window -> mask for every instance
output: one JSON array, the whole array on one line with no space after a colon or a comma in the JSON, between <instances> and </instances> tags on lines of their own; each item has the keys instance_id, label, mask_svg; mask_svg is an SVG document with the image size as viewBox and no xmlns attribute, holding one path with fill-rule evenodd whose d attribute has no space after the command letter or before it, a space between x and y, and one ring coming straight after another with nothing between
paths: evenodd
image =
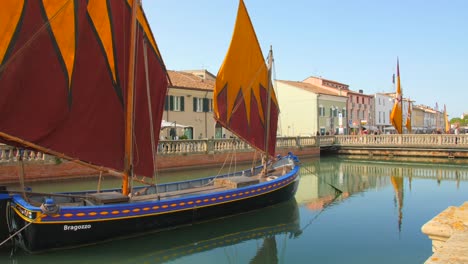
<instances>
[{"instance_id":1,"label":"window","mask_svg":"<svg viewBox=\"0 0 468 264\"><path fill-rule=\"evenodd\" d=\"M321 117L325 116L325 109L321 104L319 107L319 116L323 116Z\"/></svg>"},{"instance_id":2,"label":"window","mask_svg":"<svg viewBox=\"0 0 468 264\"><path fill-rule=\"evenodd\" d=\"M174 96L173 103L173 111L184 111L184 97L180 96Z\"/></svg>"},{"instance_id":3,"label":"window","mask_svg":"<svg viewBox=\"0 0 468 264\"><path fill-rule=\"evenodd\" d=\"M203 102L203 98L199 98L195 97L193 99L193 111L196 112L204 112L203 105L204 107Z\"/></svg>"},{"instance_id":4,"label":"window","mask_svg":"<svg viewBox=\"0 0 468 264\"><path fill-rule=\"evenodd\" d=\"M165 110L168 111L168 110L173 111L184 111L184 97L182 96L177 96L169 95L171 96L166 96L165 101Z\"/></svg>"},{"instance_id":5,"label":"window","mask_svg":"<svg viewBox=\"0 0 468 264\"><path fill-rule=\"evenodd\" d=\"M213 112L213 101L212 99L204 98L200 98L194 97L193 100L193 111L196 112Z\"/></svg>"},{"instance_id":6,"label":"window","mask_svg":"<svg viewBox=\"0 0 468 264\"><path fill-rule=\"evenodd\" d=\"M207 112L213 112L213 99L209 99L205 98L207 100L205 100L207 104Z\"/></svg>"}]
</instances>

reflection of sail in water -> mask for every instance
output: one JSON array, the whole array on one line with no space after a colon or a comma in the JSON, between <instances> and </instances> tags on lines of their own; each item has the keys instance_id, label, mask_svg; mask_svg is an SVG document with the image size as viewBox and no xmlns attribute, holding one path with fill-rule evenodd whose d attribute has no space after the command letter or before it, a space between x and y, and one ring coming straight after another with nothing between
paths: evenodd
<instances>
[{"instance_id":1,"label":"reflection of sail in water","mask_svg":"<svg viewBox=\"0 0 468 264\"><path fill-rule=\"evenodd\" d=\"M261 247L257 250L257 254L252 258L253 259L249 262L253 264L262 263L266 263L270 264L278 263L278 257L277 250L276 237L274 236L269 236L265 238L264 237Z\"/></svg>"},{"instance_id":2,"label":"reflection of sail in water","mask_svg":"<svg viewBox=\"0 0 468 264\"><path fill-rule=\"evenodd\" d=\"M391 182L395 192L395 203L397 204L398 208L398 229L400 233L401 231L403 214L402 209L403 211L403 202L404 192L403 188L404 186L403 177L397 176L391 176Z\"/></svg>"}]
</instances>

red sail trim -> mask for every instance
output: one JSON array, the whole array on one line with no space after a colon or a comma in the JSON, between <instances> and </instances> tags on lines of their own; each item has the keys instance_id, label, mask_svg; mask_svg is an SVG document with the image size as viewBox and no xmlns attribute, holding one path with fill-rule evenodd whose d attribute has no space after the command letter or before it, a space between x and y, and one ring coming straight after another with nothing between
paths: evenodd
<instances>
[{"instance_id":1,"label":"red sail trim","mask_svg":"<svg viewBox=\"0 0 468 264\"><path fill-rule=\"evenodd\" d=\"M110 74L105 55L88 17L86 5L88 1L80 0L76 14L79 32L76 49L76 58L71 91L72 105L68 105L68 90L65 76L53 43L48 32L39 32L31 42L24 46L45 22L41 14L39 1L27 1L21 27L17 35L17 39L12 49L13 53L21 49L21 53L5 67L0 78L0 111L2 115L0 122L0 131L40 146L86 162L122 171L124 162L124 111L122 99L116 91ZM142 48L139 46L137 53L137 72L135 83L137 98L135 133L135 155L138 159L134 172L139 175L152 176L153 168L149 131L146 131L149 125L146 93L145 69ZM112 38L115 44L116 64L120 80L126 80L130 24L130 13L124 0L110 1L110 15L114 30ZM148 44L148 60L155 134L159 132L167 86L166 72L162 60ZM136 43L142 44L144 36L141 29ZM124 103L125 101L126 87L121 86Z\"/></svg>"}]
</instances>

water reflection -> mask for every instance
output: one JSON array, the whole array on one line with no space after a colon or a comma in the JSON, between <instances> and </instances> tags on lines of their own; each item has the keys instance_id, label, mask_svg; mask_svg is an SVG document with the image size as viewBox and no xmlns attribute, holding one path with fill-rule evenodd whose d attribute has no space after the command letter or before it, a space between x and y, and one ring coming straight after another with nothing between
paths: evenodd
<instances>
[{"instance_id":1,"label":"water reflection","mask_svg":"<svg viewBox=\"0 0 468 264\"><path fill-rule=\"evenodd\" d=\"M163 263L365 263L423 263L431 254L431 241L419 231L422 225L450 205L459 205L467 199L468 165L421 161L417 162L398 161L360 160L349 158L326 157L322 158L303 160L300 183L295 201L245 214L138 237L119 240L87 247L46 253L32 256L17 252L11 258L8 252L0 253L0 263L22 264L29 263ZM33 189L41 190L49 187L32 185ZM88 183L82 182L83 188L89 188ZM188 177L186 172L176 177Z\"/></svg>"},{"instance_id":2,"label":"water reflection","mask_svg":"<svg viewBox=\"0 0 468 264\"><path fill-rule=\"evenodd\" d=\"M395 193L395 204L397 205L398 211L398 229L401 234L402 221L403 217L403 209L404 189L403 191L404 186L403 181L403 177L399 176L394 176L392 175L390 179Z\"/></svg>"},{"instance_id":3,"label":"water reflection","mask_svg":"<svg viewBox=\"0 0 468 264\"><path fill-rule=\"evenodd\" d=\"M364 160L348 158L330 157L325 159L317 159L311 160L304 164L301 170L301 181L296 198L298 203L303 204L309 209L314 211L323 210L328 206L338 204L354 195L371 190L379 190L391 185L394 193L394 204L398 214L398 231L401 232L403 220L404 194L404 181L407 180L410 192L412 179L436 179L439 186L444 181L455 181L458 189L461 181L468 181L468 166L457 164L438 164L436 166L431 162L424 161L414 162L371 160Z\"/></svg>"}]
</instances>

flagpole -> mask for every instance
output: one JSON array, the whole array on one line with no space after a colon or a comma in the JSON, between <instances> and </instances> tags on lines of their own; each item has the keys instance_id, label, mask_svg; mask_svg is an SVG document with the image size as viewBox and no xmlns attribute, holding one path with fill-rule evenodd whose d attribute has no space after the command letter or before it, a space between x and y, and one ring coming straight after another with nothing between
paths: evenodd
<instances>
[{"instance_id":1,"label":"flagpole","mask_svg":"<svg viewBox=\"0 0 468 264\"><path fill-rule=\"evenodd\" d=\"M401 86L400 72L399 69L399 59L397 56L398 77L398 87L400 94L400 109L401 107L400 116L400 124L401 132L402 136L404 134L403 123L403 94Z\"/></svg>"}]
</instances>

